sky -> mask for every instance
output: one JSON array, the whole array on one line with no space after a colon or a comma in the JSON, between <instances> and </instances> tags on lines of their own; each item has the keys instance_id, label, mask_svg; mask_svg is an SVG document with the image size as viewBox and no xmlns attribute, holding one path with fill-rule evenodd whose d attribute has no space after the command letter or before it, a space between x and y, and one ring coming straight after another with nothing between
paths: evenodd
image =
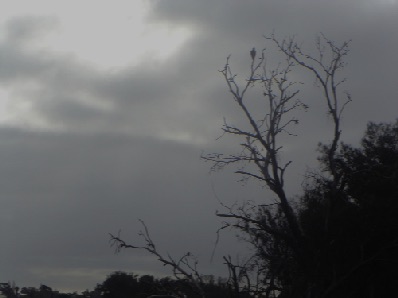
<instances>
[{"instance_id":1,"label":"sky","mask_svg":"<svg viewBox=\"0 0 398 298\"><path fill-rule=\"evenodd\" d=\"M276 65L281 57L263 36L273 32L281 38L293 36L312 54L316 37L321 32L338 43L351 39L348 63L343 75L348 78L343 90L349 90L353 100L344 112L342 140L357 145L368 121L395 121L398 109L397 69L398 61L398 3L394 0L200 0L70 1L60 0L10 1L0 0L0 265L0 282L15 281L16 285L37 287L44 284L61 291L80 291L92 289L114 270L161 276L170 275L171 271L145 252L128 249L116 255L109 245L109 233L119 233L130 243L139 244L143 241L137 234L141 229L138 219L145 221L160 252L178 257L188 250L198 257L200 270L204 274L227 275L221 256L229 254L236 259L243 259L248 252L247 245L236 240L234 231L223 232L212 261L211 257L221 220L215 216L216 210L222 210L220 203L231 204L252 200L265 203L272 200L272 194L254 181L241 184L231 168L211 174L209 164L199 158L203 152L237 152L239 139L219 138L224 117L231 123L245 125L241 111L237 108L219 71L230 54L233 71L245 78L250 66L250 50L266 48L267 61ZM293 160L288 177L287 190L291 198L299 194L305 171L317 166L317 143L330 141L331 127L321 95L308 73L297 71L294 78L304 83L301 98L310 108L307 112L298 112L301 123L295 130L298 136L284 139L284 158Z\"/></svg>"}]
</instances>

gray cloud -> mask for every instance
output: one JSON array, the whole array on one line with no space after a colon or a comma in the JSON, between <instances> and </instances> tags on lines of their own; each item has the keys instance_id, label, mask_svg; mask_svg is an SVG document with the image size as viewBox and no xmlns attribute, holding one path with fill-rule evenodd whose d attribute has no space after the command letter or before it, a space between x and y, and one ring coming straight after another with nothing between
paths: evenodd
<instances>
[{"instance_id":1,"label":"gray cloud","mask_svg":"<svg viewBox=\"0 0 398 298\"><path fill-rule=\"evenodd\" d=\"M138 239L130 236L141 230L137 218L144 218L154 229L155 238L161 243L166 243L174 252L175 248L167 243L172 239L177 242L183 237L194 234L199 235L204 229L197 225L203 221L202 215L212 216L216 204L214 198L209 193L207 184L194 168L201 167L203 176L207 171L199 164L199 150L189 146L182 146L169 142L146 139L131 138L124 136L85 136L36 134L13 131L1 133L0 156L4 162L0 173L2 206L1 222L2 236L7 240L1 248L2 255L12 256L3 261L5 268L10 268L15 264L14 268L9 274L17 280L23 263L29 268L46 268L54 270L68 260L76 259L76 266L86 267L88 271L96 269L89 260L107 258L98 265L115 270L124 262L116 261L108 244L107 232L116 232L122 228L127 238ZM128 261L132 257L127 254L119 257L126 262L124 269L131 265L131 270L135 270L135 259ZM206 246L214 240L212 232L203 236L208 240L197 247ZM178 232L181 221L186 222L186 229ZM40 277L47 283L45 272ZM149 264L143 263L141 271ZM175 252L180 254L182 247ZM59 281L53 285L58 286Z\"/></svg>"},{"instance_id":2,"label":"gray cloud","mask_svg":"<svg viewBox=\"0 0 398 298\"><path fill-rule=\"evenodd\" d=\"M26 16L22 16L14 19L12 19L8 22L5 27L6 33L6 42L12 44L26 44L32 41L36 38L39 37L58 25L57 20L52 17Z\"/></svg>"}]
</instances>

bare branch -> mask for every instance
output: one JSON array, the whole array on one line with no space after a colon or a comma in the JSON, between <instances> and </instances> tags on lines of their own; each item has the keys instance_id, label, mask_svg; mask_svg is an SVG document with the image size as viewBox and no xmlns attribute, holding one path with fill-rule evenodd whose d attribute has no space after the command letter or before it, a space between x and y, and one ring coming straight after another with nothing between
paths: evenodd
<instances>
[{"instance_id":1,"label":"bare branch","mask_svg":"<svg viewBox=\"0 0 398 298\"><path fill-rule=\"evenodd\" d=\"M141 246L137 246L126 243L120 236L120 230L117 235L110 234L110 243L111 247L115 246L115 250L118 254L122 249L128 248L145 250L158 258L158 260L166 266L171 266L174 276L178 279L182 278L190 280L196 287L203 298L204 296L204 292L202 287L203 281L201 275L198 271L197 266L197 261L195 257L189 252L186 253L176 261L172 256L168 254L166 258L157 250L156 246L152 240L150 236L149 231L144 221L139 220L144 229L144 230L139 232L139 235L145 240L145 245Z\"/></svg>"},{"instance_id":2,"label":"bare branch","mask_svg":"<svg viewBox=\"0 0 398 298\"><path fill-rule=\"evenodd\" d=\"M328 149L328 166L333 178L337 190L341 178L338 174L334 161L341 135L341 117L346 105L351 101L351 97L346 91L346 98L340 101L340 95L338 91L338 87L347 80L345 78L337 81L337 72L343 70L346 64L343 59L348 55L350 41L345 41L339 46L322 34L318 38L316 43L320 59L317 59L310 55L305 53L299 45L292 39L279 41L273 33L271 36L266 38L274 43L281 52L301 66L314 74L323 89L323 94L328 108L328 112L332 117L334 125L334 135L331 143ZM324 58L328 49L329 59Z\"/></svg>"}]
</instances>

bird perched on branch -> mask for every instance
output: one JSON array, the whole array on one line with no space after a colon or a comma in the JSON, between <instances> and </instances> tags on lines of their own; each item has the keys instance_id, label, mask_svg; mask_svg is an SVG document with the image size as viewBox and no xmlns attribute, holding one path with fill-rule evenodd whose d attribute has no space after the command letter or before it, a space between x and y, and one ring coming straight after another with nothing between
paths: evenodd
<instances>
[{"instance_id":1,"label":"bird perched on branch","mask_svg":"<svg viewBox=\"0 0 398 298\"><path fill-rule=\"evenodd\" d=\"M253 61L255 59L256 55L256 51L254 47L253 47L251 51L250 50L250 55Z\"/></svg>"}]
</instances>

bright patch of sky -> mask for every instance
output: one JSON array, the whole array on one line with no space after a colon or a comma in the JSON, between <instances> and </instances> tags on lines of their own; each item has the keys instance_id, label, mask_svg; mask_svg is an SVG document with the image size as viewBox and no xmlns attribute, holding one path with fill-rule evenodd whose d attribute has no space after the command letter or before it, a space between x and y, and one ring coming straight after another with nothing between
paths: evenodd
<instances>
[{"instance_id":1,"label":"bright patch of sky","mask_svg":"<svg viewBox=\"0 0 398 298\"><path fill-rule=\"evenodd\" d=\"M1 126L6 127L19 127L28 130L35 129L33 130L58 131L63 130L63 127L49 123L44 119L35 113L32 108L32 101L26 98L19 96L19 94L11 91L5 88L0 88L0 122ZM32 91L35 86L29 86L25 88L31 88Z\"/></svg>"},{"instance_id":2,"label":"bright patch of sky","mask_svg":"<svg viewBox=\"0 0 398 298\"><path fill-rule=\"evenodd\" d=\"M48 0L26 1L0 1L0 5L4 8L0 12L1 26L13 17L32 16L45 16L52 17L57 21L52 24L54 28L47 33L32 41L32 46L62 53L72 53L83 60L104 68L117 68L133 65L138 63L150 55L151 59L166 59L182 46L187 39L193 34L189 28L162 23L149 23L145 20L151 7L148 1L139 0L129 1L97 1L93 0L77 1L60 1ZM4 36L4 31L0 36Z\"/></svg>"},{"instance_id":3,"label":"bright patch of sky","mask_svg":"<svg viewBox=\"0 0 398 298\"><path fill-rule=\"evenodd\" d=\"M22 43L23 51L30 52L48 54L53 58L65 56L71 56L81 63L87 64L100 71L117 70L127 67L134 67L149 60L162 62L166 60L180 49L183 45L193 34L192 29L168 23L149 22L147 18L151 8L149 1L139 0L100 1L96 0L72 1L39 0L33 1L8 1L0 0L0 29L0 41L12 37L7 42ZM12 86L0 86L0 125L21 126L39 129L64 129L35 114L31 100L24 96L41 87L29 86L18 86L18 91ZM81 97L88 106L94 106L102 110L107 110L111 108L109 104L104 106L97 98L89 98L87 94ZM33 22L26 26L15 26L15 20L33 17ZM21 88L27 92L21 95ZM37 83L33 78L33 83Z\"/></svg>"}]
</instances>

